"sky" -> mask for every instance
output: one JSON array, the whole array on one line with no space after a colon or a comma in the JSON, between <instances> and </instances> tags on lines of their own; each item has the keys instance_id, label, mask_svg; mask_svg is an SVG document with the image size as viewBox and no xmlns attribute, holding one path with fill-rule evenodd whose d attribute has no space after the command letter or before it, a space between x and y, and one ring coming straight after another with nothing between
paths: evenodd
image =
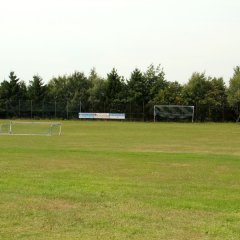
<instances>
[{"instance_id":1,"label":"sky","mask_svg":"<svg viewBox=\"0 0 240 240\"><path fill-rule=\"evenodd\" d=\"M207 76L223 77L227 84L233 73L233 68L240 64L240 0L234 0L104 0L0 0L0 81L7 80L10 71L14 71L20 79L28 82L34 75L39 74L46 83L54 76L69 74L79 70L87 75L94 66L101 77L105 77L114 66L120 75L129 78L132 71L136 68L145 71L150 64L161 65L168 81L177 81L181 83L186 83L194 72L205 72Z\"/></svg>"}]
</instances>

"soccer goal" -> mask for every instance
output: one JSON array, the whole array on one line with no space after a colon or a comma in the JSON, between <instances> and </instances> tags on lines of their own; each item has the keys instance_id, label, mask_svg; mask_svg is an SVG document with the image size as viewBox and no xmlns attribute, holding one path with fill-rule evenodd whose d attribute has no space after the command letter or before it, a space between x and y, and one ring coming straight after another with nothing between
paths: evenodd
<instances>
[{"instance_id":1,"label":"soccer goal","mask_svg":"<svg viewBox=\"0 0 240 240\"><path fill-rule=\"evenodd\" d=\"M0 135L35 135L44 136L61 135L62 131L62 124L57 122L43 122L33 121L29 122L23 121L10 121L9 123L5 123L0 125Z\"/></svg>"},{"instance_id":2,"label":"soccer goal","mask_svg":"<svg viewBox=\"0 0 240 240\"><path fill-rule=\"evenodd\" d=\"M154 108L154 122L157 121L169 121L186 120L190 120L192 123L194 120L194 106L173 105L172 105L155 105Z\"/></svg>"}]
</instances>

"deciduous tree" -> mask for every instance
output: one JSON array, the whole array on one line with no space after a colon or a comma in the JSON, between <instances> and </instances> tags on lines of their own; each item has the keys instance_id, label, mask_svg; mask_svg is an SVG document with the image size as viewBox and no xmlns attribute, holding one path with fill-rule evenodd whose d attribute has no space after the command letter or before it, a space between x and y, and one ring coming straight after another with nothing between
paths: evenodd
<instances>
[{"instance_id":1,"label":"deciduous tree","mask_svg":"<svg viewBox=\"0 0 240 240\"><path fill-rule=\"evenodd\" d=\"M230 79L228 93L228 101L230 106L234 109L237 116L236 120L239 121L240 119L240 66L238 66L234 68L234 73L232 78Z\"/></svg>"}]
</instances>

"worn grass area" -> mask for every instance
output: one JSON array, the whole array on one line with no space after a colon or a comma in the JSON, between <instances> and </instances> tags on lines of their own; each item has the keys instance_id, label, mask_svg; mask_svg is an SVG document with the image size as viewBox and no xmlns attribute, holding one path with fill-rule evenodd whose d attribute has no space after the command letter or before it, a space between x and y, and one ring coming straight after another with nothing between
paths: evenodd
<instances>
[{"instance_id":1,"label":"worn grass area","mask_svg":"<svg viewBox=\"0 0 240 240\"><path fill-rule=\"evenodd\" d=\"M63 135L50 137L36 136L0 136L0 239L82 239L86 240L95 239L165 239L175 239L179 240L188 239L240 239L240 125L234 124L197 124L153 123L95 122L65 121L63 125Z\"/></svg>"}]
</instances>

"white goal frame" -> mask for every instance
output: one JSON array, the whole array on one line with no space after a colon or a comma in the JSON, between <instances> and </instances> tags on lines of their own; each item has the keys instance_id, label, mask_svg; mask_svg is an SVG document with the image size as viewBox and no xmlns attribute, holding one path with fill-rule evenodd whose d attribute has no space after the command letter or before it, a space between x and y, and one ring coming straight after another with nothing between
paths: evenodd
<instances>
[{"instance_id":1,"label":"white goal frame","mask_svg":"<svg viewBox=\"0 0 240 240\"><path fill-rule=\"evenodd\" d=\"M59 126L59 129L56 135L60 136L62 133L62 124L58 122L48 122L22 121L9 121L11 122L7 123L0 124L0 135L6 135L25 136L51 136L54 134L52 133L53 127ZM46 127L47 131L42 133L14 133L13 128L14 124L15 126L17 124L25 124L42 125L46 125ZM5 126L9 129L5 132L3 132L3 128Z\"/></svg>"},{"instance_id":2,"label":"white goal frame","mask_svg":"<svg viewBox=\"0 0 240 240\"><path fill-rule=\"evenodd\" d=\"M190 107L192 109L191 122L194 122L194 114L195 110L194 106L186 105L154 105L154 122L156 122L156 107L163 107L174 108L178 107L176 108L183 108L188 107L188 108Z\"/></svg>"}]
</instances>

